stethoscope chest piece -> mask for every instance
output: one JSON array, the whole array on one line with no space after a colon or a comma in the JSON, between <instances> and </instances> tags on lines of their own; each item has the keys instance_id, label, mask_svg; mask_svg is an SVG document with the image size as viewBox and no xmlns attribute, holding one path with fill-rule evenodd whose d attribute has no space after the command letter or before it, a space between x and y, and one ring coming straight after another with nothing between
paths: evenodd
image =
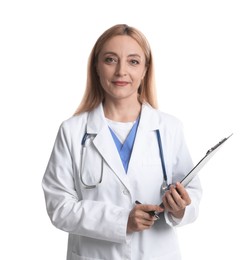
<instances>
[{"instance_id":1,"label":"stethoscope chest piece","mask_svg":"<svg viewBox=\"0 0 251 260\"><path fill-rule=\"evenodd\" d=\"M160 189L161 195L164 195L165 193L168 189L168 184L166 180L163 180L163 182Z\"/></svg>"},{"instance_id":2,"label":"stethoscope chest piece","mask_svg":"<svg viewBox=\"0 0 251 260\"><path fill-rule=\"evenodd\" d=\"M167 174L165 164L164 156L163 151L161 138L159 129L156 130L158 144L159 148L160 155L162 168L163 174L163 182L160 189L161 195L165 195L164 194L168 189L169 188L167 178Z\"/></svg>"}]
</instances>

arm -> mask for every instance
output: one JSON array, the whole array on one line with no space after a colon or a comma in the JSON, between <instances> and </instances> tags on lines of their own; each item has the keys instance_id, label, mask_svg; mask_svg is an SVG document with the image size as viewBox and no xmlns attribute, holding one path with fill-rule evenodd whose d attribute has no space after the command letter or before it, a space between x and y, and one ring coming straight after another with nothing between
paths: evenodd
<instances>
[{"instance_id":1,"label":"arm","mask_svg":"<svg viewBox=\"0 0 251 260\"><path fill-rule=\"evenodd\" d=\"M131 210L116 206L111 203L107 203L99 201L88 200L85 198L80 198L76 188L76 184L78 180L75 180L73 168L73 156L71 150L72 145L70 135L67 131L67 128L61 127L58 133L54 147L42 182L42 184L45 196L47 211L52 223L58 228L70 233L93 238L121 243L126 240L126 232L128 217Z\"/></svg>"},{"instance_id":2,"label":"arm","mask_svg":"<svg viewBox=\"0 0 251 260\"><path fill-rule=\"evenodd\" d=\"M193 164L186 144L183 132L182 125L177 128L176 134L174 137L172 167L173 182L176 185L171 185L171 189L167 191L163 197L163 203L165 207L165 215L167 222L171 223L174 225L184 225L193 222L197 218L199 210L199 205L202 193L200 182L197 175L185 188L179 183L189 171L193 168Z\"/></svg>"}]
</instances>

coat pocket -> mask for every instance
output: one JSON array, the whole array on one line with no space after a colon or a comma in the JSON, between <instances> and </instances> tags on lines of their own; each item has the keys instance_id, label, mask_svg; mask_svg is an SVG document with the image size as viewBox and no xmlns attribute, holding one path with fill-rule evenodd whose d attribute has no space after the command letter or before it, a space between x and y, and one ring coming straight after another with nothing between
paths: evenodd
<instances>
[{"instance_id":1,"label":"coat pocket","mask_svg":"<svg viewBox=\"0 0 251 260\"><path fill-rule=\"evenodd\" d=\"M72 253L71 256L72 257L68 260L103 260L105 259L97 258L83 256L80 256L74 253Z\"/></svg>"}]
</instances>

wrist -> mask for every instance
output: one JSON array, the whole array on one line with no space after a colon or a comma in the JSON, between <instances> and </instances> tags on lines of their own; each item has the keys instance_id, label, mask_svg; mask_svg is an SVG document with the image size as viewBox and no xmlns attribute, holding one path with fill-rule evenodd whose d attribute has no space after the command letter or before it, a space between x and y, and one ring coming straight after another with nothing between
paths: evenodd
<instances>
[{"instance_id":1,"label":"wrist","mask_svg":"<svg viewBox=\"0 0 251 260\"><path fill-rule=\"evenodd\" d=\"M170 212L172 216L179 219L183 218L185 211L185 209L181 209L183 210L172 212Z\"/></svg>"}]
</instances>

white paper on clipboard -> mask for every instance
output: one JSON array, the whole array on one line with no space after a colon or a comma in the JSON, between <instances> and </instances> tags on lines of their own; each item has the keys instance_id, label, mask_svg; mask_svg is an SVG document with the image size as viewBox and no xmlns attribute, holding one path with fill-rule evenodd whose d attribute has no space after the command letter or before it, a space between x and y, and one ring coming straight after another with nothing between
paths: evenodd
<instances>
[{"instance_id":1,"label":"white paper on clipboard","mask_svg":"<svg viewBox=\"0 0 251 260\"><path fill-rule=\"evenodd\" d=\"M188 185L189 183L197 174L204 166L222 146L225 141L229 139L233 134L232 134L226 138L223 139L213 147L207 151L206 155L197 163L194 167L180 182L184 187Z\"/></svg>"}]
</instances>

